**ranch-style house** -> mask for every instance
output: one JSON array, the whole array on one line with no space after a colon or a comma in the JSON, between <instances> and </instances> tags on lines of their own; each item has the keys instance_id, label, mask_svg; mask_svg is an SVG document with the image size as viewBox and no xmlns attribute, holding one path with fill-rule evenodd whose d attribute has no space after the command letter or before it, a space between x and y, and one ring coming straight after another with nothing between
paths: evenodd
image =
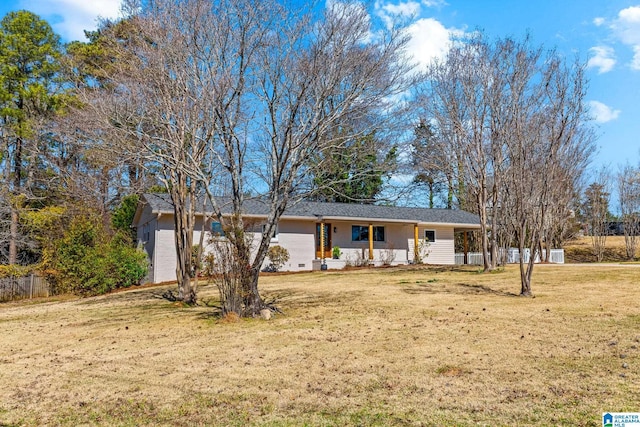
<instances>
[{"instance_id":1,"label":"ranch-style house","mask_svg":"<svg viewBox=\"0 0 640 427\"><path fill-rule=\"evenodd\" d=\"M438 209L302 201L288 208L282 216L271 239L271 245L280 245L288 250L290 258L280 271L305 271L342 268L347 265L396 265L413 263L417 260L429 264L455 264L454 235L459 232L466 232L480 229L478 216L461 210ZM143 194L134 217L133 225L137 230L138 242L149 256L150 268L148 281L158 283L176 280L176 255L174 239L173 207L169 194ZM268 206L259 200L250 199L245 201L245 218L253 220L255 239L260 238ZM207 219L205 242L213 235L220 236L222 231L219 223ZM206 217L199 213L194 233L194 244L199 241L203 221ZM223 209L223 214L231 214L230 209ZM335 252L340 252L339 258L333 259ZM268 257L265 261L265 268L269 263Z\"/></svg>"}]
</instances>

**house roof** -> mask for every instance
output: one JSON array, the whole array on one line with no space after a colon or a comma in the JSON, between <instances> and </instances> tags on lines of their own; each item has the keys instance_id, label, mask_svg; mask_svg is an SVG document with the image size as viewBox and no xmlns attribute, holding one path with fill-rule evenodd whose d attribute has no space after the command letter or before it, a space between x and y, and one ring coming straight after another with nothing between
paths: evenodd
<instances>
[{"instance_id":1,"label":"house roof","mask_svg":"<svg viewBox=\"0 0 640 427\"><path fill-rule=\"evenodd\" d=\"M286 209L282 217L283 219L336 220L352 220L429 224L444 224L473 229L479 228L479 217L474 214L461 210L390 206L319 202L299 201ZM143 195L142 203L147 202L153 213L173 214L173 206L169 194L148 193ZM266 217L269 210L268 204L258 199L246 199L244 203L246 216ZM230 203L222 204L222 214L231 214L231 208ZM206 211L212 211L209 204Z\"/></svg>"}]
</instances>

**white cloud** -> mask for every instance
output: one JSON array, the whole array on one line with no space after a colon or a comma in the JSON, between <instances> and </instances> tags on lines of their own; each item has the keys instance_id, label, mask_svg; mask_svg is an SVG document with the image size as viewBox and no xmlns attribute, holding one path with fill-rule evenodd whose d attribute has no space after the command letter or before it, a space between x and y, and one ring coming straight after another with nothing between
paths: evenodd
<instances>
[{"instance_id":1,"label":"white cloud","mask_svg":"<svg viewBox=\"0 0 640 427\"><path fill-rule=\"evenodd\" d=\"M420 11L420 3L413 1L409 1L407 2L401 2L397 4L385 4L380 6L380 8L383 12L394 16L411 17L417 15Z\"/></svg>"},{"instance_id":2,"label":"white cloud","mask_svg":"<svg viewBox=\"0 0 640 427\"><path fill-rule=\"evenodd\" d=\"M381 0L377 0L374 4L374 8L376 15L380 18L387 28L391 28L399 24L403 25L420 14L421 8L421 4L415 0L401 1L397 3L385 2Z\"/></svg>"},{"instance_id":3,"label":"white cloud","mask_svg":"<svg viewBox=\"0 0 640 427\"><path fill-rule=\"evenodd\" d=\"M598 73L600 74L608 72L612 70L616 62L615 55L613 48L606 46L597 46L590 48L592 55L589 59L587 66L589 68L598 68Z\"/></svg>"},{"instance_id":4,"label":"white cloud","mask_svg":"<svg viewBox=\"0 0 640 427\"><path fill-rule=\"evenodd\" d=\"M618 15L618 18L614 24L614 29L624 44L635 45L640 44L640 6L634 6L621 10Z\"/></svg>"},{"instance_id":5,"label":"white cloud","mask_svg":"<svg viewBox=\"0 0 640 427\"><path fill-rule=\"evenodd\" d=\"M431 63L434 59L442 58L449 50L453 36L459 35L463 32L454 28L448 29L442 23L432 18L422 18L411 24L408 28L408 32L411 37L408 47L409 52L420 66L426 66Z\"/></svg>"},{"instance_id":6,"label":"white cloud","mask_svg":"<svg viewBox=\"0 0 640 427\"><path fill-rule=\"evenodd\" d=\"M630 65L631 69L640 70L640 6L633 6L620 10L616 19L612 21L610 27L617 38L624 44L632 48L634 55Z\"/></svg>"},{"instance_id":7,"label":"white cloud","mask_svg":"<svg viewBox=\"0 0 640 427\"><path fill-rule=\"evenodd\" d=\"M640 45L637 45L633 47L634 55L630 65L632 69L636 70L640 70Z\"/></svg>"},{"instance_id":8,"label":"white cloud","mask_svg":"<svg viewBox=\"0 0 640 427\"><path fill-rule=\"evenodd\" d=\"M633 22L640 23L640 6L634 6L624 9L619 12L619 18L627 22Z\"/></svg>"},{"instance_id":9,"label":"white cloud","mask_svg":"<svg viewBox=\"0 0 640 427\"><path fill-rule=\"evenodd\" d=\"M597 17L593 19L593 24L597 26L601 26L605 23L605 19L601 17Z\"/></svg>"},{"instance_id":10,"label":"white cloud","mask_svg":"<svg viewBox=\"0 0 640 427\"><path fill-rule=\"evenodd\" d=\"M27 9L39 15L50 22L55 32L59 34L65 41L78 40L85 40L84 35L84 30L94 30L97 26L98 18L115 18L119 16L121 0L20 0L20 8Z\"/></svg>"},{"instance_id":11,"label":"white cloud","mask_svg":"<svg viewBox=\"0 0 640 427\"><path fill-rule=\"evenodd\" d=\"M447 4L445 0L422 0L422 4L423 4L427 7L436 8L445 6Z\"/></svg>"},{"instance_id":12,"label":"white cloud","mask_svg":"<svg viewBox=\"0 0 640 427\"><path fill-rule=\"evenodd\" d=\"M620 110L615 110L605 104L598 101L589 101L590 111L594 120L598 123L605 123L617 119L621 112Z\"/></svg>"}]
</instances>

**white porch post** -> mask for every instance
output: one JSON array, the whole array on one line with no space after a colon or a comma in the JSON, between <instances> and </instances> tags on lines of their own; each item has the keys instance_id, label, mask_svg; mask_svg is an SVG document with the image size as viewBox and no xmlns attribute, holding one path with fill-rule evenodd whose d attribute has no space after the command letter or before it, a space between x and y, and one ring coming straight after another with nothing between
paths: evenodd
<instances>
[{"instance_id":1,"label":"white porch post","mask_svg":"<svg viewBox=\"0 0 640 427\"><path fill-rule=\"evenodd\" d=\"M419 231L418 226L416 223L414 226L414 264L416 263L419 258Z\"/></svg>"},{"instance_id":2,"label":"white porch post","mask_svg":"<svg viewBox=\"0 0 640 427\"><path fill-rule=\"evenodd\" d=\"M373 226L370 222L369 227L369 243L369 253L368 258L369 260L373 260L374 259L373 252L374 247L373 240Z\"/></svg>"}]
</instances>

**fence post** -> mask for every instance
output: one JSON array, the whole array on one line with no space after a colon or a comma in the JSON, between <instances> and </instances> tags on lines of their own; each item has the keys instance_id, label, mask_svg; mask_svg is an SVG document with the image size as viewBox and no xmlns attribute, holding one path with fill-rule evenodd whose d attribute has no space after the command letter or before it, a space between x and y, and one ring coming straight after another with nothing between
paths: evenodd
<instances>
[{"instance_id":1,"label":"fence post","mask_svg":"<svg viewBox=\"0 0 640 427\"><path fill-rule=\"evenodd\" d=\"M31 273L30 278L30 299L34 298L33 297L33 293L34 279L34 275L35 274Z\"/></svg>"}]
</instances>

